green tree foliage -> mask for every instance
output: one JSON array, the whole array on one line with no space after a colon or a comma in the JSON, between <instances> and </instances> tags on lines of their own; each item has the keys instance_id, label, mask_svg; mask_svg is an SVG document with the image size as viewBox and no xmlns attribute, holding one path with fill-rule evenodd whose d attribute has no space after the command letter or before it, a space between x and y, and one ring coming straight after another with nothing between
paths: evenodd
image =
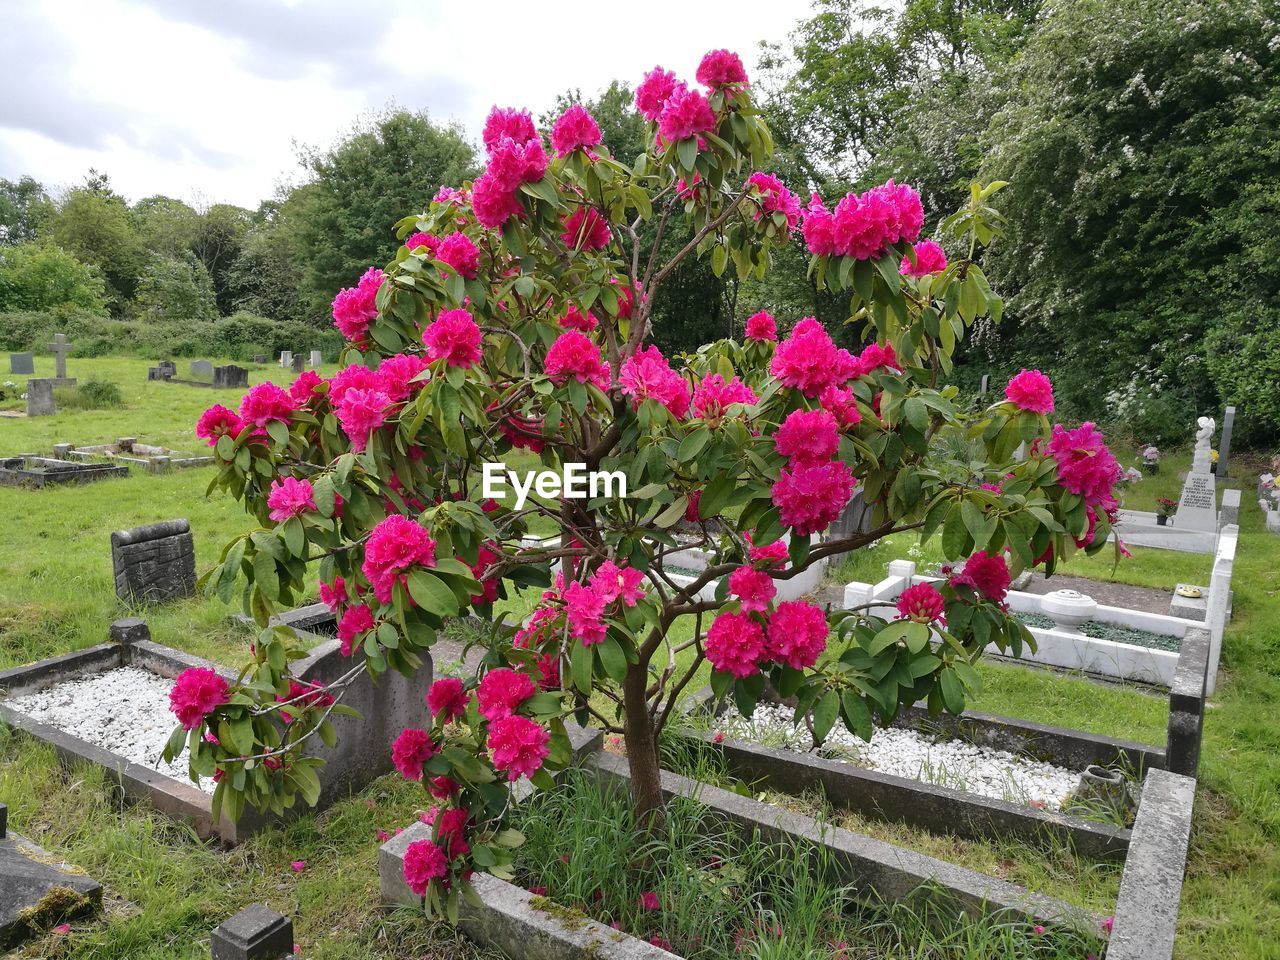
<instances>
[{"instance_id":1,"label":"green tree foliage","mask_svg":"<svg viewBox=\"0 0 1280 960\"><path fill-rule=\"evenodd\" d=\"M370 265L385 263L395 252L394 226L406 209L425 209L441 185L456 185L476 171L474 152L457 127L434 124L426 113L394 109L358 124L350 136L328 151L310 150L302 155L302 163L312 175L313 187L301 216L299 238L306 271L305 289L317 312L324 311L337 290L353 284Z\"/></svg>"},{"instance_id":2,"label":"green tree foliage","mask_svg":"<svg viewBox=\"0 0 1280 960\"><path fill-rule=\"evenodd\" d=\"M218 316L212 281L203 263L189 251L178 257L154 256L143 272L138 285L135 303L139 314L148 319L158 321L210 321Z\"/></svg>"},{"instance_id":3,"label":"green tree foliage","mask_svg":"<svg viewBox=\"0 0 1280 960\"><path fill-rule=\"evenodd\" d=\"M214 204L200 214L196 223L191 248L203 265L212 283L219 312L227 314L232 311L234 304L228 275L252 226L253 214L243 208L228 204Z\"/></svg>"},{"instance_id":4,"label":"green tree foliage","mask_svg":"<svg viewBox=\"0 0 1280 960\"><path fill-rule=\"evenodd\" d=\"M191 251L196 235L199 216L194 209L182 201L159 195L155 195L139 201L129 209L140 243L148 252L168 257L179 257Z\"/></svg>"},{"instance_id":5,"label":"green tree foliage","mask_svg":"<svg viewBox=\"0 0 1280 960\"><path fill-rule=\"evenodd\" d=\"M96 312L105 310L105 287L102 279L94 268L81 262L70 252L51 243L32 242L10 247L0 247L0 312L17 311L42 311L58 307L70 306Z\"/></svg>"},{"instance_id":6,"label":"green tree foliage","mask_svg":"<svg viewBox=\"0 0 1280 960\"><path fill-rule=\"evenodd\" d=\"M0 177L0 245L13 245L30 242L36 239L41 229L56 210L53 202L44 189L43 185L30 176L23 176L16 183Z\"/></svg>"},{"instance_id":7,"label":"green tree foliage","mask_svg":"<svg viewBox=\"0 0 1280 960\"><path fill-rule=\"evenodd\" d=\"M108 306L116 315L124 312L135 291L139 274L147 259L124 199L111 189L106 175L91 170L84 185L69 190L48 224L47 235L55 243L86 263L96 266L105 280Z\"/></svg>"},{"instance_id":8,"label":"green tree foliage","mask_svg":"<svg viewBox=\"0 0 1280 960\"><path fill-rule=\"evenodd\" d=\"M1107 414L1107 391L1097 385L1149 381L1146 393L1169 391L1182 400L1181 436L1194 413L1215 404L1214 382L1224 399L1240 401L1245 421L1261 393L1275 394L1273 354L1280 315L1280 246L1274 226L1280 213L1280 60L1273 6L1249 0L1145 0L1119 5L1097 0L1054 6L1005 80L1007 102L988 129L986 174L1011 181L1003 204L1016 226L996 252L990 271L1005 287L1018 290L1010 305L1026 325L1014 344L1056 359L1060 394L1085 414ZM1274 402L1267 422L1275 429Z\"/></svg>"}]
</instances>

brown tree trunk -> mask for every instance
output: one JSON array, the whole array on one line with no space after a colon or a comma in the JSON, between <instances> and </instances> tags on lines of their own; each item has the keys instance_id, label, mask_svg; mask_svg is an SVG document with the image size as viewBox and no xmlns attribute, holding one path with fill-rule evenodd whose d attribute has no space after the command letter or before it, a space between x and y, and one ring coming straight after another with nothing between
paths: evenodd
<instances>
[{"instance_id":1,"label":"brown tree trunk","mask_svg":"<svg viewBox=\"0 0 1280 960\"><path fill-rule=\"evenodd\" d=\"M653 726L649 713L645 694L647 677L642 665L631 665L623 685L624 703L624 726L631 783L631 792L637 825L648 830L659 829L664 822L664 803L660 780L660 766Z\"/></svg>"}]
</instances>

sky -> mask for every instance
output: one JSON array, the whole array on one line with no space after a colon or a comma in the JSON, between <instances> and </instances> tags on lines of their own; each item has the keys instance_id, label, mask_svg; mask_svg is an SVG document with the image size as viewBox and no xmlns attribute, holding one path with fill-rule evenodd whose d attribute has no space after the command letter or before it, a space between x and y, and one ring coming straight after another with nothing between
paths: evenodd
<instances>
[{"instance_id":1,"label":"sky","mask_svg":"<svg viewBox=\"0 0 1280 960\"><path fill-rule=\"evenodd\" d=\"M810 0L742 0L732 3L650 0L633 8L644 13L626 20L613 16L624 4L413 0L380 4L318 0L0 0L0 177L33 176L54 191L81 182L90 167L109 174L113 187L132 202L158 193L202 205L226 201L253 209L280 185L304 179L297 162L298 145L328 146L350 131L357 118L390 105L429 112L436 121L458 121L474 143L492 104L530 108L536 116L551 107L557 94L577 87L588 99L617 78L633 84L658 63L691 80L702 53L721 46L739 52L751 73L755 69L761 39L781 41L809 11Z\"/></svg>"}]
</instances>

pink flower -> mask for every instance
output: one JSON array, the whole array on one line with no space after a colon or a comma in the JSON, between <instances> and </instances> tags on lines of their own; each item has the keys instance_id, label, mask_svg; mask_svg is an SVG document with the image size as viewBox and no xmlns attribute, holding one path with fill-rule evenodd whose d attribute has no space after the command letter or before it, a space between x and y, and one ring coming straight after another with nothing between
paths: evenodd
<instances>
[{"instance_id":1,"label":"pink flower","mask_svg":"<svg viewBox=\"0 0 1280 960\"><path fill-rule=\"evenodd\" d=\"M341 290L335 297L332 304L333 323L348 340L359 345L364 343L369 323L377 317L376 297L378 290L385 279L385 274L376 267L370 267L360 279L355 287Z\"/></svg>"},{"instance_id":2,"label":"pink flower","mask_svg":"<svg viewBox=\"0 0 1280 960\"><path fill-rule=\"evenodd\" d=\"M416 781L421 780L423 775L423 765L431 759L437 751L428 733L420 729L406 727L394 742L392 748L393 763L404 778Z\"/></svg>"},{"instance_id":3,"label":"pink flower","mask_svg":"<svg viewBox=\"0 0 1280 960\"><path fill-rule=\"evenodd\" d=\"M384 424L392 402L388 395L379 390L350 389L346 392L336 406L335 414L344 432L350 440L354 451L359 452L364 450L372 433Z\"/></svg>"},{"instance_id":4,"label":"pink flower","mask_svg":"<svg viewBox=\"0 0 1280 960\"><path fill-rule=\"evenodd\" d=\"M701 495L701 491L694 491L689 496L684 515L684 519L694 524L700 520L699 508Z\"/></svg>"},{"instance_id":5,"label":"pink flower","mask_svg":"<svg viewBox=\"0 0 1280 960\"><path fill-rule=\"evenodd\" d=\"M415 232L406 238L405 245L410 251L414 251L420 248L426 248L427 252L434 257L435 251L439 241L432 235L422 232Z\"/></svg>"},{"instance_id":6,"label":"pink flower","mask_svg":"<svg viewBox=\"0 0 1280 960\"><path fill-rule=\"evenodd\" d=\"M487 151L492 151L504 137L519 143L524 143L537 138L537 132L529 111L523 111L512 108L501 108L494 106L488 115L482 134L482 140Z\"/></svg>"},{"instance_id":7,"label":"pink flower","mask_svg":"<svg viewBox=\"0 0 1280 960\"><path fill-rule=\"evenodd\" d=\"M721 49L712 51L706 54L700 63L695 75L698 82L709 88L720 88L732 85L747 85L748 79L742 61L736 53Z\"/></svg>"},{"instance_id":8,"label":"pink flower","mask_svg":"<svg viewBox=\"0 0 1280 960\"><path fill-rule=\"evenodd\" d=\"M547 351L544 371L555 384L562 385L572 376L582 383L593 382L602 390L608 390L610 383L610 372L608 366L603 363L599 347L580 331L569 330L559 336Z\"/></svg>"},{"instance_id":9,"label":"pink flower","mask_svg":"<svg viewBox=\"0 0 1280 960\"><path fill-rule=\"evenodd\" d=\"M431 363L444 358L449 366L469 368L482 359L482 332L467 309L444 310L423 332L422 341L427 350L427 358Z\"/></svg>"},{"instance_id":10,"label":"pink flower","mask_svg":"<svg viewBox=\"0 0 1280 960\"><path fill-rule=\"evenodd\" d=\"M524 209L517 196L516 188L505 186L495 177L485 173L474 181L472 193L472 208L478 222L487 229L495 229L500 227L512 216L523 215Z\"/></svg>"},{"instance_id":11,"label":"pink flower","mask_svg":"<svg viewBox=\"0 0 1280 960\"><path fill-rule=\"evenodd\" d=\"M660 910L661 906L659 898L656 892L651 891L647 891L642 893L638 899L638 903L641 910L648 912L655 912Z\"/></svg>"},{"instance_id":12,"label":"pink flower","mask_svg":"<svg viewBox=\"0 0 1280 960\"><path fill-rule=\"evenodd\" d=\"M635 91L636 109L651 122L657 120L664 106L679 85L674 73L655 66L644 78Z\"/></svg>"},{"instance_id":13,"label":"pink flower","mask_svg":"<svg viewBox=\"0 0 1280 960\"><path fill-rule=\"evenodd\" d=\"M303 406L314 397L317 389L325 383L324 379L313 370L308 370L300 374L288 389L290 397L299 408Z\"/></svg>"},{"instance_id":14,"label":"pink flower","mask_svg":"<svg viewBox=\"0 0 1280 960\"><path fill-rule=\"evenodd\" d=\"M577 149L598 146L601 141L601 132L597 123L585 108L578 104L573 104L554 123L551 134L552 145L558 156L566 156Z\"/></svg>"},{"instance_id":15,"label":"pink flower","mask_svg":"<svg viewBox=\"0 0 1280 960\"><path fill-rule=\"evenodd\" d=\"M1114 924L1114 916L1109 916L1100 921L1100 928L1104 934L1110 935L1112 932Z\"/></svg>"},{"instance_id":16,"label":"pink flower","mask_svg":"<svg viewBox=\"0 0 1280 960\"><path fill-rule=\"evenodd\" d=\"M512 715L521 704L535 693L533 683L527 675L508 668L499 668L486 672L479 685L477 695L479 713L491 722Z\"/></svg>"},{"instance_id":17,"label":"pink flower","mask_svg":"<svg viewBox=\"0 0 1280 960\"><path fill-rule=\"evenodd\" d=\"M673 370L658 348L652 345L626 359L620 367L619 380L623 393L633 398L635 409L646 398L656 399L678 420L687 414L690 403L690 393L688 384L685 379Z\"/></svg>"},{"instance_id":18,"label":"pink flower","mask_svg":"<svg viewBox=\"0 0 1280 960\"><path fill-rule=\"evenodd\" d=\"M549 754L549 733L541 725L526 717L512 715L497 719L490 724L487 743L496 772L506 772L509 782L535 774Z\"/></svg>"},{"instance_id":19,"label":"pink flower","mask_svg":"<svg viewBox=\"0 0 1280 960\"><path fill-rule=\"evenodd\" d=\"M750 533L745 535L748 545L748 559L753 563L762 563L766 569L774 565L784 565L789 558L787 544L782 540L777 540L770 544L760 547L752 545Z\"/></svg>"},{"instance_id":20,"label":"pink flower","mask_svg":"<svg viewBox=\"0 0 1280 960\"><path fill-rule=\"evenodd\" d=\"M918 194L910 186L896 184L890 179L884 185L872 188L861 195L850 193L839 202L834 211L829 212L815 192L805 213L802 231L811 253L821 256L843 255L863 260L879 257L888 245L902 241L915 241L923 224L923 211Z\"/></svg>"},{"instance_id":21,"label":"pink flower","mask_svg":"<svg viewBox=\"0 0 1280 960\"><path fill-rule=\"evenodd\" d=\"M801 535L823 532L836 518L852 496L855 479L847 466L841 460L824 463L795 463L782 471L772 489L772 502L779 507L781 522Z\"/></svg>"},{"instance_id":22,"label":"pink flower","mask_svg":"<svg viewBox=\"0 0 1280 960\"><path fill-rule=\"evenodd\" d=\"M243 424L251 424L258 427L265 427L270 420L277 420L287 423L296 408L295 402L286 390L268 381L251 388L242 399L239 415Z\"/></svg>"},{"instance_id":23,"label":"pink flower","mask_svg":"<svg viewBox=\"0 0 1280 960\"><path fill-rule=\"evenodd\" d=\"M1045 934L1046 928L1042 925L1036 924L1038 925L1033 926L1033 933L1037 936L1041 936Z\"/></svg>"},{"instance_id":24,"label":"pink flower","mask_svg":"<svg viewBox=\"0 0 1280 960\"><path fill-rule=\"evenodd\" d=\"M448 858L452 860L469 853L471 848L465 837L465 831L469 817L469 811L460 807L452 807L439 813L437 817L437 838L445 847Z\"/></svg>"},{"instance_id":25,"label":"pink flower","mask_svg":"<svg viewBox=\"0 0 1280 960\"><path fill-rule=\"evenodd\" d=\"M1048 452L1058 463L1058 482L1063 488L1084 498L1086 505L1112 511L1117 507L1113 489L1121 473L1119 464L1092 422L1085 422L1078 428L1068 431L1059 424L1054 426Z\"/></svg>"},{"instance_id":26,"label":"pink flower","mask_svg":"<svg viewBox=\"0 0 1280 960\"><path fill-rule=\"evenodd\" d=\"M444 677L434 681L426 696L426 703L431 713L443 724L464 716L470 699L460 679L453 677Z\"/></svg>"},{"instance_id":27,"label":"pink flower","mask_svg":"<svg viewBox=\"0 0 1280 960\"><path fill-rule=\"evenodd\" d=\"M609 244L612 234L608 223L594 207L582 205L563 221L564 230L561 234L561 240L566 246L579 250L594 251L603 249Z\"/></svg>"},{"instance_id":28,"label":"pink flower","mask_svg":"<svg viewBox=\"0 0 1280 960\"><path fill-rule=\"evenodd\" d=\"M434 253L435 259L446 264L465 279L476 279L479 267L479 252L473 241L463 233L456 232L442 239Z\"/></svg>"},{"instance_id":29,"label":"pink flower","mask_svg":"<svg viewBox=\"0 0 1280 960\"><path fill-rule=\"evenodd\" d=\"M603 620L604 609L607 604L605 597L598 591L580 583L573 582L565 589L566 613L570 636L580 640L585 647L603 642L606 636L607 627Z\"/></svg>"},{"instance_id":30,"label":"pink flower","mask_svg":"<svg viewBox=\"0 0 1280 960\"><path fill-rule=\"evenodd\" d=\"M656 934L650 937L648 941L651 945L658 947L669 952L673 950L672 944L667 939L660 935Z\"/></svg>"},{"instance_id":31,"label":"pink flower","mask_svg":"<svg viewBox=\"0 0 1280 960\"><path fill-rule=\"evenodd\" d=\"M605 561L594 573L591 580L591 589L601 597L607 605L620 598L626 606L633 607L646 593L640 586L644 581L644 573L640 570L628 567L620 568L611 561Z\"/></svg>"},{"instance_id":32,"label":"pink flower","mask_svg":"<svg viewBox=\"0 0 1280 960\"><path fill-rule=\"evenodd\" d=\"M846 388L830 385L824 388L820 396L820 402L823 408L831 413L841 429L855 425L861 421L861 415L856 405L856 399L852 391Z\"/></svg>"},{"instance_id":33,"label":"pink flower","mask_svg":"<svg viewBox=\"0 0 1280 960\"><path fill-rule=\"evenodd\" d=\"M368 539L362 571L373 588L380 603L391 603L392 591L398 575L413 566L432 567L436 565L435 549L436 543L421 525L400 514L392 514L375 526Z\"/></svg>"},{"instance_id":34,"label":"pink flower","mask_svg":"<svg viewBox=\"0 0 1280 960\"><path fill-rule=\"evenodd\" d=\"M774 317L766 311L760 311L748 318L745 328L745 338L751 340L777 342L776 323Z\"/></svg>"},{"instance_id":35,"label":"pink flower","mask_svg":"<svg viewBox=\"0 0 1280 960\"><path fill-rule=\"evenodd\" d=\"M291 870L296 873L305 870L307 865L305 860L296 860L290 862Z\"/></svg>"},{"instance_id":36,"label":"pink flower","mask_svg":"<svg viewBox=\"0 0 1280 960\"><path fill-rule=\"evenodd\" d=\"M338 624L337 635L341 643L341 652L343 656L350 656L355 642L360 635L372 629L374 625L374 619L371 609L365 604L358 604L347 609L341 617Z\"/></svg>"},{"instance_id":37,"label":"pink flower","mask_svg":"<svg viewBox=\"0 0 1280 960\"><path fill-rule=\"evenodd\" d=\"M315 511L316 507L311 483L306 480L299 480L292 477L286 477L272 483L267 499L267 504L270 509L270 519L279 523L307 512Z\"/></svg>"},{"instance_id":38,"label":"pink flower","mask_svg":"<svg viewBox=\"0 0 1280 960\"><path fill-rule=\"evenodd\" d=\"M944 609L944 602L941 593L930 584L922 583L907 588L898 596L897 607L900 617L922 623L930 623L940 619Z\"/></svg>"},{"instance_id":39,"label":"pink flower","mask_svg":"<svg viewBox=\"0 0 1280 960\"><path fill-rule=\"evenodd\" d=\"M219 438L224 435L228 435L234 440L242 428L243 424L235 413L221 405L214 405L204 411L198 421L195 432L197 436L207 440L209 446L215 446Z\"/></svg>"},{"instance_id":40,"label":"pink flower","mask_svg":"<svg viewBox=\"0 0 1280 960\"><path fill-rule=\"evenodd\" d=\"M326 692L323 686L308 683L304 684L292 679L289 683L289 690L285 695L276 695L276 702L287 703L292 707L301 710L315 707L323 709L334 704L335 698ZM294 718L287 712L281 710L281 718L286 725L290 724Z\"/></svg>"},{"instance_id":41,"label":"pink flower","mask_svg":"<svg viewBox=\"0 0 1280 960\"><path fill-rule=\"evenodd\" d=\"M328 607L330 611L335 613L348 601L344 579L338 576L331 585L323 581L319 582L319 600Z\"/></svg>"},{"instance_id":42,"label":"pink flower","mask_svg":"<svg viewBox=\"0 0 1280 960\"><path fill-rule=\"evenodd\" d=\"M798 670L812 667L826 647L828 628L822 609L813 604L802 601L787 601L779 604L769 620L767 637L769 654L772 659Z\"/></svg>"},{"instance_id":43,"label":"pink flower","mask_svg":"<svg viewBox=\"0 0 1280 960\"><path fill-rule=\"evenodd\" d=\"M845 350L838 348L825 329L814 317L806 317L798 323L786 340L778 345L770 364L770 372L787 386L799 389L806 397L817 398L827 386L841 386L859 371L857 360Z\"/></svg>"},{"instance_id":44,"label":"pink flower","mask_svg":"<svg viewBox=\"0 0 1280 960\"><path fill-rule=\"evenodd\" d=\"M839 444L839 432L835 417L825 410L793 410L778 428L774 436L774 441L778 453L788 458L793 465L818 462L828 460L836 454Z\"/></svg>"},{"instance_id":45,"label":"pink flower","mask_svg":"<svg viewBox=\"0 0 1280 960\"><path fill-rule=\"evenodd\" d=\"M503 189L515 191L524 183L536 182L544 177L549 161L541 140L536 138L525 142L517 142L509 138L503 138L491 149L485 175L494 179Z\"/></svg>"},{"instance_id":46,"label":"pink flower","mask_svg":"<svg viewBox=\"0 0 1280 960\"><path fill-rule=\"evenodd\" d=\"M68 923L62 923L52 928L52 932L59 935L65 935L70 933L71 929L71 925Z\"/></svg>"},{"instance_id":47,"label":"pink flower","mask_svg":"<svg viewBox=\"0 0 1280 960\"><path fill-rule=\"evenodd\" d=\"M398 354L383 359L375 372L378 383L378 389L394 403L402 402L426 385L426 379L414 380L427 369L427 362L422 356L415 354Z\"/></svg>"},{"instance_id":48,"label":"pink flower","mask_svg":"<svg viewBox=\"0 0 1280 960\"><path fill-rule=\"evenodd\" d=\"M913 267L909 258L904 257L900 267L900 274L909 276L919 277L942 272L947 267L947 259L943 248L934 241L925 239L918 242L913 245L916 262Z\"/></svg>"},{"instance_id":49,"label":"pink flower","mask_svg":"<svg viewBox=\"0 0 1280 960\"><path fill-rule=\"evenodd\" d=\"M713 131L716 124L716 118L706 98L701 92L681 86L674 90L666 101L658 118L659 132L663 140L672 144L704 132Z\"/></svg>"},{"instance_id":50,"label":"pink flower","mask_svg":"<svg viewBox=\"0 0 1280 960\"><path fill-rule=\"evenodd\" d=\"M362 365L351 365L337 372L330 380L329 398L332 405L337 406L348 392L355 389L372 390L383 390L383 379L374 371Z\"/></svg>"},{"instance_id":51,"label":"pink flower","mask_svg":"<svg viewBox=\"0 0 1280 960\"><path fill-rule=\"evenodd\" d=\"M998 604L1003 603L1011 583L1011 577L1003 555L989 555L984 551L977 551L967 559L961 572L951 575L950 582L953 586L968 585L978 594Z\"/></svg>"},{"instance_id":52,"label":"pink flower","mask_svg":"<svg viewBox=\"0 0 1280 960\"><path fill-rule=\"evenodd\" d=\"M729 579L729 588L731 593L739 598L742 612L747 613L755 612L762 613L766 612L770 602L776 593L776 588L772 577L750 566L743 566L733 571Z\"/></svg>"},{"instance_id":53,"label":"pink flower","mask_svg":"<svg viewBox=\"0 0 1280 960\"><path fill-rule=\"evenodd\" d=\"M758 398L754 392L736 376L727 384L719 373L713 373L706 376L695 390L692 404L695 416L710 421L717 421L722 418L730 405L735 403L748 405L756 403Z\"/></svg>"},{"instance_id":54,"label":"pink flower","mask_svg":"<svg viewBox=\"0 0 1280 960\"><path fill-rule=\"evenodd\" d=\"M187 668L179 674L169 694L170 709L184 728L190 730L197 728L205 717L218 707L228 701L228 683L224 678L208 667Z\"/></svg>"},{"instance_id":55,"label":"pink flower","mask_svg":"<svg viewBox=\"0 0 1280 960\"><path fill-rule=\"evenodd\" d=\"M431 882L443 878L448 872L448 862L445 853L434 843L420 839L409 844L405 851L402 871L406 883L417 896L425 896Z\"/></svg>"},{"instance_id":56,"label":"pink flower","mask_svg":"<svg viewBox=\"0 0 1280 960\"><path fill-rule=\"evenodd\" d=\"M1051 413L1054 409L1054 403L1051 380L1040 371L1023 369L1020 373L1013 377L1006 386L1005 395L1007 400L1020 409L1043 414Z\"/></svg>"},{"instance_id":57,"label":"pink flower","mask_svg":"<svg viewBox=\"0 0 1280 960\"><path fill-rule=\"evenodd\" d=\"M789 236L799 222L801 209L799 199L791 193L776 175L756 171L748 179L747 184L755 187L759 200L759 208L753 211L753 218L757 221L774 213L782 213L786 221L786 232Z\"/></svg>"},{"instance_id":58,"label":"pink flower","mask_svg":"<svg viewBox=\"0 0 1280 960\"><path fill-rule=\"evenodd\" d=\"M759 663L765 657L766 649L764 633L760 625L746 613L722 613L715 618L704 639L704 653L715 670L741 678L750 676L757 672Z\"/></svg>"},{"instance_id":59,"label":"pink flower","mask_svg":"<svg viewBox=\"0 0 1280 960\"><path fill-rule=\"evenodd\" d=\"M858 357L859 376L865 376L878 369L885 368L896 370L900 369L897 356L891 343L881 344L873 343L866 346Z\"/></svg>"},{"instance_id":60,"label":"pink flower","mask_svg":"<svg viewBox=\"0 0 1280 960\"><path fill-rule=\"evenodd\" d=\"M559 318L559 324L562 328L578 330L585 333L594 330L598 327L598 321L592 312L588 312L584 315L574 303L570 302L566 307L566 313Z\"/></svg>"}]
</instances>

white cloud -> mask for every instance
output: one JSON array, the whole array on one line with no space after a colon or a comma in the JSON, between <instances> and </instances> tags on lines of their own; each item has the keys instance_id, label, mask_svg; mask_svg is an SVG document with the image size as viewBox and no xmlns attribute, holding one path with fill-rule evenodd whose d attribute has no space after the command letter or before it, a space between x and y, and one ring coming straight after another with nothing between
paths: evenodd
<instances>
[{"instance_id":1,"label":"white cloud","mask_svg":"<svg viewBox=\"0 0 1280 960\"><path fill-rule=\"evenodd\" d=\"M436 120L458 120L475 139L492 103L546 110L558 93L576 87L589 97L617 78L634 84L656 62L691 78L701 54L714 47L734 49L754 68L760 39L781 39L808 10L808 0L751 1L727 6L666 1L646 5L629 18L611 16L616 7L602 4L450 3L435 1L379 6L335 0L189 0L48 0L4 6L0 21L0 177L30 174L50 186L78 183L90 166L109 173L116 188L133 200L155 193L256 206L281 179L298 180L295 143L329 145L360 116L389 103L429 111Z\"/></svg>"}]
</instances>

